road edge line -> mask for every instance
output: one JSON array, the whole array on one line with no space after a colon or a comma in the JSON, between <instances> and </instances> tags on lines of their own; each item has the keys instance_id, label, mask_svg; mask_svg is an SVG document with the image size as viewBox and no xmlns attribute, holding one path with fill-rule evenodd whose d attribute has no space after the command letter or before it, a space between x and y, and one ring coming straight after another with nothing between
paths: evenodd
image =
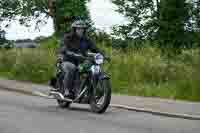
<instances>
[{"instance_id":1,"label":"road edge line","mask_svg":"<svg viewBox=\"0 0 200 133\"><path fill-rule=\"evenodd\" d=\"M150 109L142 108L133 107L124 105L112 104L110 104L110 107L123 109L131 111L141 112L146 113L151 113L151 114L163 116L175 118L179 118L191 120L200 120L200 116L194 115L184 114L172 113L166 112L155 110Z\"/></svg>"}]
</instances>

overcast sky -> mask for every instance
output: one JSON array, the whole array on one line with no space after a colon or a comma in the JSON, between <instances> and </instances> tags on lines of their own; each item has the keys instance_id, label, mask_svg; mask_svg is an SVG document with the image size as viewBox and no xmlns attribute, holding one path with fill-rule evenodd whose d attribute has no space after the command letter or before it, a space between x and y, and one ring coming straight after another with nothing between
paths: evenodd
<instances>
[{"instance_id":1,"label":"overcast sky","mask_svg":"<svg viewBox=\"0 0 200 133\"><path fill-rule=\"evenodd\" d=\"M121 15L114 11L116 7L108 0L93 0L88 4L88 8L89 7L92 19L94 22L96 27L104 30L108 32L110 31L110 27L113 25L122 23L124 22L124 18ZM19 39L24 39L29 38L33 39L38 36L42 35L44 36L48 36L52 34L53 32L53 24L51 19L49 19L47 25L40 27L40 31L36 30L35 29L34 20L31 25L31 27L27 28L19 25L19 23L17 22L12 23L11 26L5 31L7 32L6 37L8 39L14 40Z\"/></svg>"}]
</instances>

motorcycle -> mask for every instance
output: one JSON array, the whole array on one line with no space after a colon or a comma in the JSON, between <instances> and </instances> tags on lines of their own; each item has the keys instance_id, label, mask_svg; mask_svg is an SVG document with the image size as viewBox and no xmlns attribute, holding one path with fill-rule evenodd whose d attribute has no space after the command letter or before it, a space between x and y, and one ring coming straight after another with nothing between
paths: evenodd
<instances>
[{"instance_id":1,"label":"motorcycle","mask_svg":"<svg viewBox=\"0 0 200 133\"><path fill-rule=\"evenodd\" d=\"M73 103L85 104L89 104L91 108L92 111L99 114L104 113L107 109L110 103L112 90L111 83L109 76L103 71L102 66L103 65L105 61L109 61L109 58L104 57L102 54L97 53L87 53L87 56L83 56L78 54L73 53L69 53L77 57L80 57L84 59L84 63L81 64L77 66L77 72L79 79L77 84L75 79L74 83L75 85L79 84L77 85L79 86L74 89L73 89L75 97L74 99L65 98L64 95L65 90L64 89L63 85L64 73L62 65L62 61L58 61L56 64L57 66L56 77L51 80L50 86L58 90L59 91L51 91L49 95L55 97L53 98L57 100L58 105L62 108L67 108Z\"/></svg>"}]
</instances>

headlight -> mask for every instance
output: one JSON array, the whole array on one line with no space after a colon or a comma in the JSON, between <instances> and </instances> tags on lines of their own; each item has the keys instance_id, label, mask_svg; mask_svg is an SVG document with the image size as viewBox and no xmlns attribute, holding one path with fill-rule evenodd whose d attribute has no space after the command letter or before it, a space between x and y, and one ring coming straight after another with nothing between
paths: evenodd
<instances>
[{"instance_id":1,"label":"headlight","mask_svg":"<svg viewBox=\"0 0 200 133\"><path fill-rule=\"evenodd\" d=\"M91 70L94 75L100 73L101 71L101 69L99 65L93 65L91 68Z\"/></svg>"},{"instance_id":2,"label":"headlight","mask_svg":"<svg viewBox=\"0 0 200 133\"><path fill-rule=\"evenodd\" d=\"M104 60L104 58L102 54L96 54L95 57L95 63L99 65L102 64L103 64Z\"/></svg>"}]
</instances>

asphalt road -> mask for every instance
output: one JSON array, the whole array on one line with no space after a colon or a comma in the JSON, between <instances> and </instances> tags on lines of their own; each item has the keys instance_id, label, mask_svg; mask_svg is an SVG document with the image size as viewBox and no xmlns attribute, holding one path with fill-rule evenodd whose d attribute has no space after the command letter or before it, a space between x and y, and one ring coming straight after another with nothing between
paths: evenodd
<instances>
[{"instance_id":1,"label":"asphalt road","mask_svg":"<svg viewBox=\"0 0 200 133\"><path fill-rule=\"evenodd\" d=\"M89 111L89 106L85 105L74 105L69 109L61 109L57 107L55 101L46 99L18 94L11 92L0 91L0 133L61 133L65 132L72 133L105 133L109 132L120 133L200 133L200 121L196 121L180 119L176 118L171 118L136 112L121 110L113 108L109 108L107 112L102 115L95 114Z\"/></svg>"}]
</instances>

